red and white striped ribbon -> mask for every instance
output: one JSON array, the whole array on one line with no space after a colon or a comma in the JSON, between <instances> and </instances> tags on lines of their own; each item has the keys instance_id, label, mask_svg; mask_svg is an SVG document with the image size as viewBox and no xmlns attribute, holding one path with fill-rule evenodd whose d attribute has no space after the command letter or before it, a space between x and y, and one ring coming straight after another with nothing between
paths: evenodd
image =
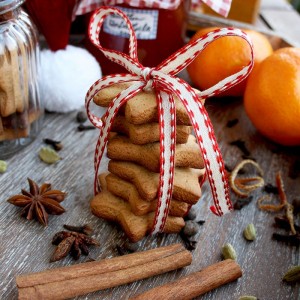
<instances>
[{"instance_id":1,"label":"red and white striped ribbon","mask_svg":"<svg viewBox=\"0 0 300 300\"><path fill-rule=\"evenodd\" d=\"M249 74L253 66L253 53L252 44L245 33L238 29L228 28L218 29L186 45L168 58L155 68L148 68L141 65L137 57L137 42L131 22L122 11L111 7L103 7L96 11L92 17L89 27L89 35L91 40L107 58L121 65L128 70L130 74L118 74L106 76L94 83L86 94L86 107L89 118L94 125L100 129L100 135L96 146L94 163L95 167L95 178L94 185L95 193L99 192L98 173L99 167L107 142L110 129L120 107L141 91L151 89L156 92L157 97L160 131L160 181L158 195L158 201L153 228L153 233L163 230L168 213L173 188L176 121L174 95L182 102L188 114L204 159L207 174L210 184L215 205L210 208L216 215L220 216L232 209L222 157L214 135L213 128L206 111L200 99L215 95L228 89L242 80ZM252 58L248 65L235 74L228 77L212 87L197 94L186 82L175 76L194 60L198 54L212 42L224 36L238 36L247 41L250 46ZM128 26L130 34L129 43L129 55L110 49L104 49L101 45L99 39L100 30L104 20L110 14L116 14L122 17ZM100 90L113 84L133 81L131 86L120 93L110 104L103 118L93 115L90 110L90 104L93 98Z\"/></svg>"}]
</instances>

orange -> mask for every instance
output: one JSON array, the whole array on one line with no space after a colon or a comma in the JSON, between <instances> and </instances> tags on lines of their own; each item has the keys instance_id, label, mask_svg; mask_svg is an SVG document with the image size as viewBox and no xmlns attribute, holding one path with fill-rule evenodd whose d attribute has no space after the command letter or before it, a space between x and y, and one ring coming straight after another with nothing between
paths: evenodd
<instances>
[{"instance_id":1,"label":"orange","mask_svg":"<svg viewBox=\"0 0 300 300\"><path fill-rule=\"evenodd\" d=\"M187 68L188 73L194 85L202 90L209 88L223 79L239 71L249 63L251 55L248 43L240 37L232 37L227 36L218 39L207 46ZM249 35L253 42L254 52L254 66L258 65L261 61L273 52L272 46L266 37L258 32L251 30L243 30ZM229 96L242 96L245 89L247 78L244 81L225 92L220 96L228 95ZM202 29L201 29L193 36L191 40L194 40L217 28L215 27L211 27Z\"/></svg>"},{"instance_id":2,"label":"orange","mask_svg":"<svg viewBox=\"0 0 300 300\"><path fill-rule=\"evenodd\" d=\"M271 140L283 145L291 146L300 145L300 48L283 48L276 51L262 62L250 75L248 80L244 98L244 104L246 112L253 124L261 133Z\"/></svg>"}]
</instances>

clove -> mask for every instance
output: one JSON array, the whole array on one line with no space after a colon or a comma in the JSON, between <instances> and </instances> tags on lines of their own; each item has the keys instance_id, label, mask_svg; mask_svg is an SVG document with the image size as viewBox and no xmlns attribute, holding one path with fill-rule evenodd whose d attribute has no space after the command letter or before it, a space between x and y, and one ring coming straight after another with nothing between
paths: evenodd
<instances>
[{"instance_id":1,"label":"clove","mask_svg":"<svg viewBox=\"0 0 300 300\"><path fill-rule=\"evenodd\" d=\"M87 115L85 111L78 111L78 113L76 115L76 119L78 123L84 123L87 119Z\"/></svg>"},{"instance_id":2,"label":"clove","mask_svg":"<svg viewBox=\"0 0 300 300\"><path fill-rule=\"evenodd\" d=\"M96 129L97 128L91 125L87 125L81 124L77 127L78 131L83 131Z\"/></svg>"},{"instance_id":3,"label":"clove","mask_svg":"<svg viewBox=\"0 0 300 300\"><path fill-rule=\"evenodd\" d=\"M231 142L230 141L230 145L232 145L237 147L243 152L244 156L249 157L251 153L250 152L247 148L245 144L245 141L239 139Z\"/></svg>"},{"instance_id":4,"label":"clove","mask_svg":"<svg viewBox=\"0 0 300 300\"><path fill-rule=\"evenodd\" d=\"M252 201L253 197L254 196L249 196L248 198L238 199L234 202L233 206L235 210L240 210L245 206L247 205Z\"/></svg>"},{"instance_id":5,"label":"clove","mask_svg":"<svg viewBox=\"0 0 300 300\"><path fill-rule=\"evenodd\" d=\"M272 237L274 240L284 242L292 245L299 246L300 244L300 234L298 233L295 235L289 235L285 234L273 233Z\"/></svg>"},{"instance_id":6,"label":"clove","mask_svg":"<svg viewBox=\"0 0 300 300\"><path fill-rule=\"evenodd\" d=\"M269 183L264 186L264 191L269 194L271 193L272 194L278 194L278 190L277 186L272 185L272 184Z\"/></svg>"},{"instance_id":7,"label":"clove","mask_svg":"<svg viewBox=\"0 0 300 300\"><path fill-rule=\"evenodd\" d=\"M54 140L47 138L46 138L43 140L45 144L51 145L56 151L60 151L63 147L62 143L59 141Z\"/></svg>"},{"instance_id":8,"label":"clove","mask_svg":"<svg viewBox=\"0 0 300 300\"><path fill-rule=\"evenodd\" d=\"M286 216L275 216L274 218L275 224L275 226L280 227L278 228L284 229L289 231L290 229L290 224ZM295 224L294 223L294 227L296 231L300 232L300 226L299 226Z\"/></svg>"},{"instance_id":9,"label":"clove","mask_svg":"<svg viewBox=\"0 0 300 300\"><path fill-rule=\"evenodd\" d=\"M239 121L236 117L235 119L229 120L227 123L226 127L231 128L235 126Z\"/></svg>"},{"instance_id":10,"label":"clove","mask_svg":"<svg viewBox=\"0 0 300 300\"><path fill-rule=\"evenodd\" d=\"M87 235L91 235L93 231L92 227L90 225L86 224L82 226L75 226L64 224L63 227L68 230L71 231L72 231L85 234Z\"/></svg>"}]
</instances>

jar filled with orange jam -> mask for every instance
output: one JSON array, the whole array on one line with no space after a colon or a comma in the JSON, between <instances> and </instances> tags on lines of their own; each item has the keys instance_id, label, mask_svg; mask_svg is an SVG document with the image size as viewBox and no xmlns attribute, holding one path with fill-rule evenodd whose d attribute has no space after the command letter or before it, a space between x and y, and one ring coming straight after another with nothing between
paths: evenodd
<instances>
[{"instance_id":1,"label":"jar filled with orange jam","mask_svg":"<svg viewBox=\"0 0 300 300\"><path fill-rule=\"evenodd\" d=\"M184 45L184 41L186 8L181 0L170 1L165 1L166 5L162 5L164 1L160 1L161 7L145 7L142 5L136 7L126 4L118 5L114 6L126 13L133 25L137 39L138 55L139 61L146 67L155 67L173 53ZM129 41L126 24L123 19L116 15L111 15L106 18L100 34L101 45L105 48L120 51L128 54ZM100 64L104 75L127 72L124 68L109 60L87 39L86 44L87 49L96 57ZM163 6L168 8L162 8Z\"/></svg>"}]
</instances>

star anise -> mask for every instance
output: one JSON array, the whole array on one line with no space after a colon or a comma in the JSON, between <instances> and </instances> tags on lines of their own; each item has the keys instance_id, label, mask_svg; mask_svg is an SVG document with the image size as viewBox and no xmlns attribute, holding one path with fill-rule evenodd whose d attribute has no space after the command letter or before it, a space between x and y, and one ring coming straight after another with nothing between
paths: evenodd
<instances>
[{"instance_id":1,"label":"star anise","mask_svg":"<svg viewBox=\"0 0 300 300\"><path fill-rule=\"evenodd\" d=\"M55 234L52 241L52 244L57 245L56 249L51 257L50 262L54 262L60 260L65 257L70 253L76 261L79 258L81 254L85 255L89 255L89 250L88 246L99 246L99 242L91 237L84 233L83 234L84 230L78 230L86 227L63 226L66 228L72 228L77 231L61 231ZM89 234L92 233L89 226Z\"/></svg>"},{"instance_id":2,"label":"star anise","mask_svg":"<svg viewBox=\"0 0 300 300\"><path fill-rule=\"evenodd\" d=\"M8 199L7 201L12 204L19 207L24 207L20 215L25 217L29 220L36 218L39 222L45 226L47 226L48 222L48 214L59 215L65 212L65 209L59 204L66 198L66 193L58 190L51 190L51 184L47 183L42 184L40 188L38 186L34 181L29 178L28 177L28 181L30 190L28 191L21 189L22 194L15 195Z\"/></svg>"}]
</instances>

